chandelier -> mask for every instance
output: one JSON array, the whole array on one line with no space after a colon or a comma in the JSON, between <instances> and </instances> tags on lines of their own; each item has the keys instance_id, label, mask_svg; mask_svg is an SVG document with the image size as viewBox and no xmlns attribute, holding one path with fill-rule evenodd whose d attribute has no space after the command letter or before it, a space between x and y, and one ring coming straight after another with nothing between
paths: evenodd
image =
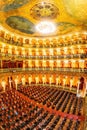
<instances>
[{"instance_id":1,"label":"chandelier","mask_svg":"<svg viewBox=\"0 0 87 130\"><path fill-rule=\"evenodd\" d=\"M56 31L56 27L54 23L47 21L43 21L39 23L36 25L36 28L37 32L44 34L51 34L55 32Z\"/></svg>"}]
</instances>

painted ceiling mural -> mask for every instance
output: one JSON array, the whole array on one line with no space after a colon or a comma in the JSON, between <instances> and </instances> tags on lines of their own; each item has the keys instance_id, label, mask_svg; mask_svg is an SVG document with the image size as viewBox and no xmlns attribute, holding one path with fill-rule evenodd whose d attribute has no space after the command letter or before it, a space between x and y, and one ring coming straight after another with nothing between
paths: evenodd
<instances>
[{"instance_id":1,"label":"painted ceiling mural","mask_svg":"<svg viewBox=\"0 0 87 130\"><path fill-rule=\"evenodd\" d=\"M40 0L0 0L0 16L1 16L0 20L0 24L5 27L5 28L11 32L14 32L21 35L28 36L41 36L44 34L38 34L40 33L36 32L35 27L41 20L46 20L54 22L56 26L57 30L55 34L53 35L59 35L66 34L70 32L78 31L87 30L87 0L49 0L51 1L47 0L42 1Z\"/></svg>"},{"instance_id":2,"label":"painted ceiling mural","mask_svg":"<svg viewBox=\"0 0 87 130\"><path fill-rule=\"evenodd\" d=\"M65 7L68 13L75 18L80 21L84 22L85 23L86 22L87 24L86 20L87 22L87 0L63 0L64 4Z\"/></svg>"},{"instance_id":3,"label":"painted ceiling mural","mask_svg":"<svg viewBox=\"0 0 87 130\"><path fill-rule=\"evenodd\" d=\"M22 6L31 0L0 0L0 11L6 11L4 12L9 11L15 9L16 9Z\"/></svg>"},{"instance_id":4,"label":"painted ceiling mural","mask_svg":"<svg viewBox=\"0 0 87 130\"><path fill-rule=\"evenodd\" d=\"M61 32L61 34L65 34L69 32L70 32L71 29L71 31L75 29L76 25L71 23L65 22L58 22L57 25L59 33Z\"/></svg>"},{"instance_id":5,"label":"painted ceiling mural","mask_svg":"<svg viewBox=\"0 0 87 130\"><path fill-rule=\"evenodd\" d=\"M14 29L16 29L20 31L25 33L32 34L35 32L35 28L33 23L26 19L22 17L18 16L11 16L7 18L6 21L7 24Z\"/></svg>"}]
</instances>

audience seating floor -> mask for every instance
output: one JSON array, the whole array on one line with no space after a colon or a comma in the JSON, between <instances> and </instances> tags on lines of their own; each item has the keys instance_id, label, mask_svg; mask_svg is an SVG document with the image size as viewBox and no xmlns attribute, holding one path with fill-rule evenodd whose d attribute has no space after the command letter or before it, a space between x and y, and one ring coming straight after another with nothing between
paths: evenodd
<instances>
[{"instance_id":1,"label":"audience seating floor","mask_svg":"<svg viewBox=\"0 0 87 130\"><path fill-rule=\"evenodd\" d=\"M5 92L0 94L0 126L2 130L85 130L84 128L85 116L85 112L84 108L85 103L84 102L84 98L78 97L74 94L63 90L59 90L56 88L52 88L44 86L43 87L37 86L21 86L19 90L17 92L15 89L11 90Z\"/></svg>"}]
</instances>

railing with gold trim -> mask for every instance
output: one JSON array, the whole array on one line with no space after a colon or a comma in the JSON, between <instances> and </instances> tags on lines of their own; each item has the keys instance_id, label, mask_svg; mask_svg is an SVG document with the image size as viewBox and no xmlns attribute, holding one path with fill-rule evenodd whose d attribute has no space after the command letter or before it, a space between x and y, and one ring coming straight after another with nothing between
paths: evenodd
<instances>
[{"instance_id":1,"label":"railing with gold trim","mask_svg":"<svg viewBox=\"0 0 87 130\"><path fill-rule=\"evenodd\" d=\"M87 73L87 69L83 69L71 68L41 68L37 67L39 68L10 68L0 69L0 73L6 73L10 72L14 73L18 72L22 72L35 71L57 71L66 72L70 72L83 73Z\"/></svg>"}]
</instances>

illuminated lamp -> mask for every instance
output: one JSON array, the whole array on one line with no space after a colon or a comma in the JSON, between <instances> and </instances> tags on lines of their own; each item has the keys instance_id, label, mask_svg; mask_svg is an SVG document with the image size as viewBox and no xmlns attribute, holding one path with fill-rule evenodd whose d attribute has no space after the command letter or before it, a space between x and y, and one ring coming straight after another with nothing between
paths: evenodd
<instances>
[{"instance_id":1,"label":"illuminated lamp","mask_svg":"<svg viewBox=\"0 0 87 130\"><path fill-rule=\"evenodd\" d=\"M55 27L54 23L47 21L43 21L41 22L36 25L36 29L39 33L46 34L50 34L55 32L56 30L56 25Z\"/></svg>"}]
</instances>

